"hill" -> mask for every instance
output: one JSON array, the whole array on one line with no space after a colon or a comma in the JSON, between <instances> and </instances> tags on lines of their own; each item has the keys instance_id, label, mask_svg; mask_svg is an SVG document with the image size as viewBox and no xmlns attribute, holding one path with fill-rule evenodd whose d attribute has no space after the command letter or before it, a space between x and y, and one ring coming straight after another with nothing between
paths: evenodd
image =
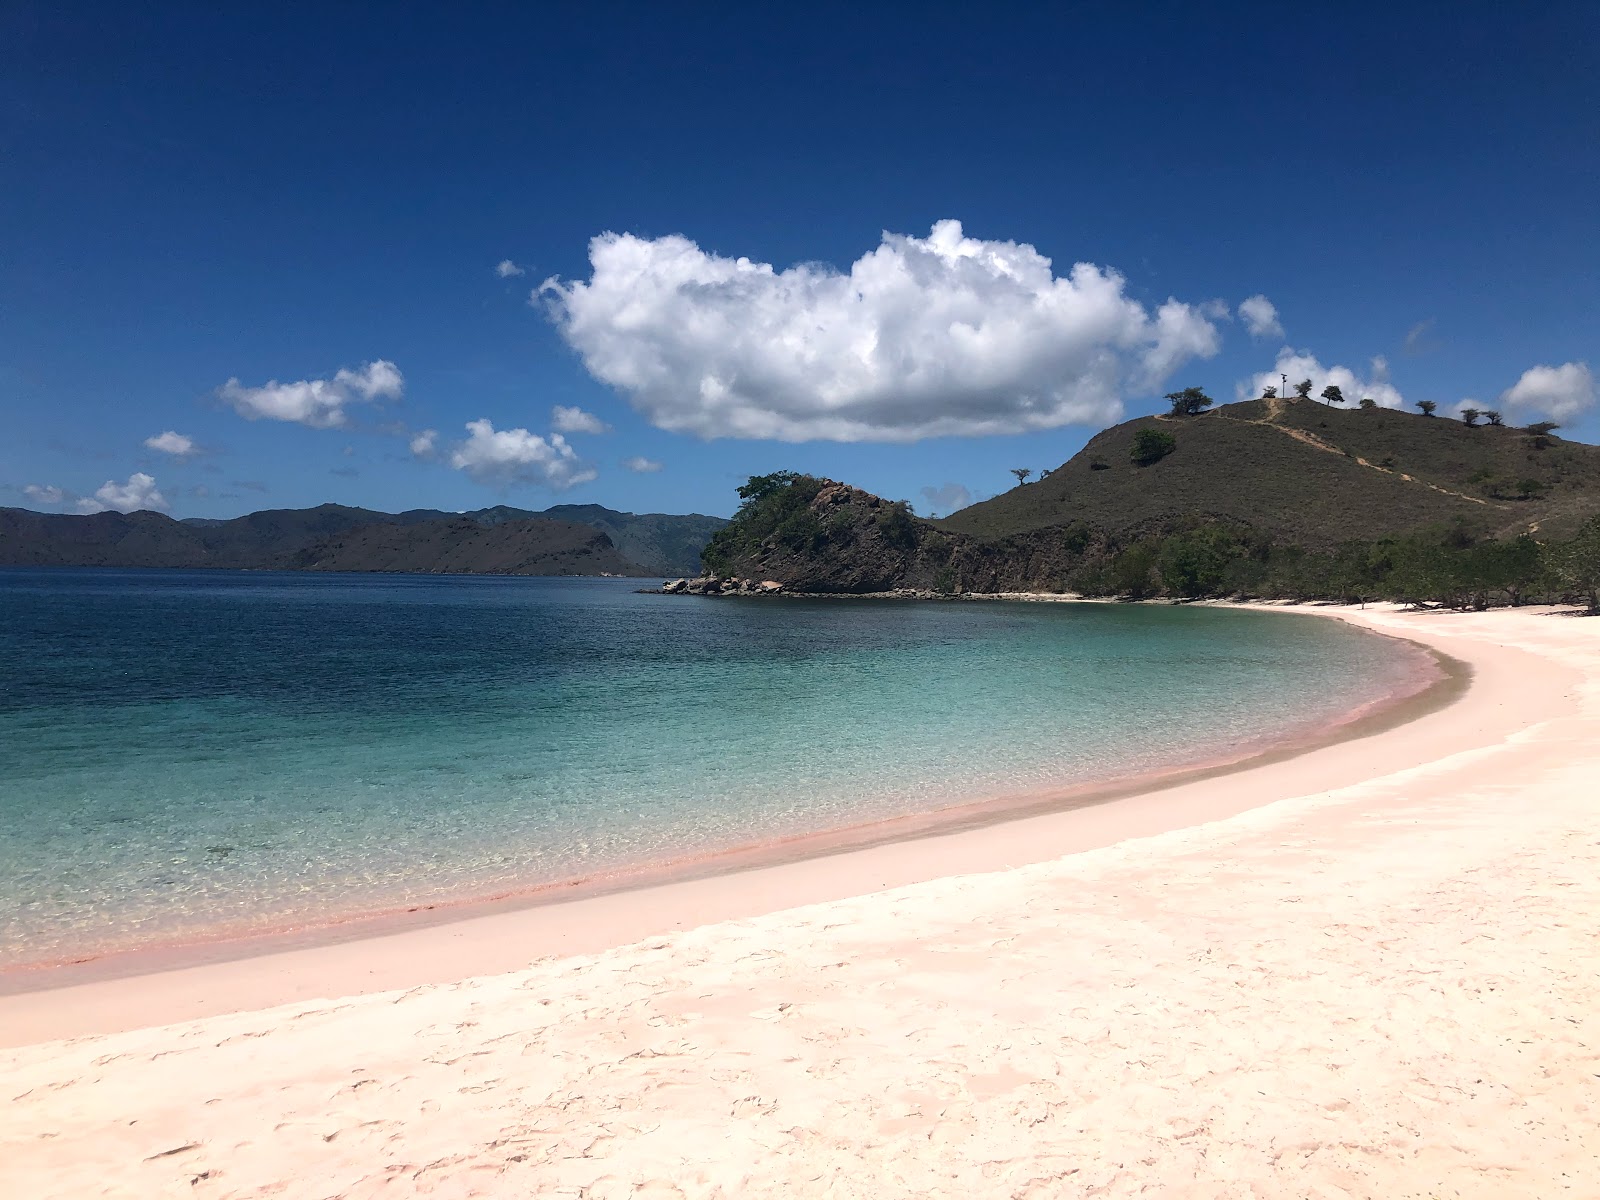
<instances>
[{"instance_id":1,"label":"hill","mask_svg":"<svg viewBox=\"0 0 1600 1200\"><path fill-rule=\"evenodd\" d=\"M716 575L776 580L792 591L860 593L906 588L939 592L1060 591L1129 596L1239 595L1346 598L1433 598L1475 605L1560 590L1591 596L1589 577L1600 571L1600 448L1534 433L1382 410L1339 411L1310 401L1262 401L1231 405L1201 417L1143 417L1104 431L1049 476L936 522L916 518L908 508L836 482L788 473L750 479L734 522L711 538L702 560Z\"/></svg>"},{"instance_id":2,"label":"hill","mask_svg":"<svg viewBox=\"0 0 1600 1200\"><path fill-rule=\"evenodd\" d=\"M269 509L228 520L193 518L178 520L156 513L44 514L17 508L0 509L0 565L46 565L258 569L296 569L306 551L342 533L374 526L415 527L444 523L465 537L470 530L534 523L550 537L554 564L572 540L556 527L579 526L606 536L619 561L595 570L634 574L682 574L697 571L699 551L725 520L701 515L631 514L592 505L560 505L541 513L501 506L464 513L419 509L396 514L326 503L311 509ZM474 549L466 558L452 555L436 531L407 538L363 539L375 555L380 541L401 558L419 565L397 569L434 570L428 559L415 557L429 546L441 556L437 561L465 561L482 552L492 561L516 559L534 535L525 528L490 552L484 538L467 537Z\"/></svg>"},{"instance_id":3,"label":"hill","mask_svg":"<svg viewBox=\"0 0 1600 1200\"><path fill-rule=\"evenodd\" d=\"M648 573L622 556L606 533L584 524L537 519L511 520L486 526L464 516L452 519L400 524L366 524L330 536L293 553L281 565L287 569L315 571L538 575L639 575Z\"/></svg>"},{"instance_id":4,"label":"hill","mask_svg":"<svg viewBox=\"0 0 1600 1200\"><path fill-rule=\"evenodd\" d=\"M1095 436L1074 458L1036 483L1026 484L937 522L944 529L990 540L1078 522L1111 533L1179 518L1202 516L1245 523L1273 538L1324 549L1354 539L1392 537L1434 524L1461 523L1477 535L1503 538L1530 531L1565 537L1600 509L1600 447L1534 435L1513 427L1467 426L1460 421L1384 409L1342 410L1305 399L1247 401L1194 417L1146 417L1114 426ZM1130 458L1134 440L1146 428L1172 434L1176 444L1171 453L1145 467Z\"/></svg>"}]
</instances>

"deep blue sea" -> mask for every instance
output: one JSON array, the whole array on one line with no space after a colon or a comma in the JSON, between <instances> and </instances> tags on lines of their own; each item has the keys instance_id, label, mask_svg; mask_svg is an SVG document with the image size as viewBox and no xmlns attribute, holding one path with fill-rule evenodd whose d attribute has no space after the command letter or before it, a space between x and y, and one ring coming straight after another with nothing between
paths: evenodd
<instances>
[{"instance_id":1,"label":"deep blue sea","mask_svg":"<svg viewBox=\"0 0 1600 1200\"><path fill-rule=\"evenodd\" d=\"M638 594L627 580L5 569L0 586L0 964L39 963L230 931L285 928L353 914L491 894L786 836L1213 758L1328 722L1417 678L1415 656L1338 623L1293 615L1167 606L703 599Z\"/></svg>"}]
</instances>

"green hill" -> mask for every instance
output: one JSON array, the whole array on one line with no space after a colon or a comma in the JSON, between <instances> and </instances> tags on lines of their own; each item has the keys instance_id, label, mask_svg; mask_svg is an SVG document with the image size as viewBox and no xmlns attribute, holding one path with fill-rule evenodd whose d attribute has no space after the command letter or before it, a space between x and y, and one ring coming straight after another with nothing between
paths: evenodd
<instances>
[{"instance_id":1,"label":"green hill","mask_svg":"<svg viewBox=\"0 0 1600 1200\"><path fill-rule=\"evenodd\" d=\"M988 540L1077 523L1113 533L1152 523L1201 516L1240 522L1278 539L1326 549L1346 541L1398 536L1434 524L1461 523L1476 535L1503 538L1530 531L1561 538L1600 510L1600 447L1540 436L1512 427L1467 426L1460 421L1384 409L1342 410L1308 400L1249 400L1196 417L1143 417L1102 431L1068 462L1038 482L1026 484L937 522L942 528ZM1144 428L1171 433L1174 451L1148 466L1137 466L1130 456L1134 439Z\"/></svg>"},{"instance_id":2,"label":"green hill","mask_svg":"<svg viewBox=\"0 0 1600 1200\"><path fill-rule=\"evenodd\" d=\"M1600 448L1532 432L1376 409L1345 411L1309 401L1262 399L1195 416L1138 418L1104 431L1048 476L935 522L916 518L906 507L832 481L787 473L753 479L740 493L745 502L731 524L712 538L702 559L716 575L778 580L792 591L860 593L906 588L939 592L1059 591L1128 596L1255 596L1430 599L1473 606L1540 595L1590 595L1600 558Z\"/></svg>"}]
</instances>

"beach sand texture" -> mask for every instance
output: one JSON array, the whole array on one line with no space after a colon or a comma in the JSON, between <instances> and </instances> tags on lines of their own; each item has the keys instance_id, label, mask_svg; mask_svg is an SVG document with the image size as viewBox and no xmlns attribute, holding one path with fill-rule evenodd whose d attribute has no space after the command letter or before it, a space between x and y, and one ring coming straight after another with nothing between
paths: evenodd
<instances>
[{"instance_id":1,"label":"beach sand texture","mask_svg":"<svg viewBox=\"0 0 1600 1200\"><path fill-rule=\"evenodd\" d=\"M0 1193L19 1197L716 1196L1600 1197L1600 622L1526 611L1465 615L1372 611L1346 617L1428 643L1475 666L1478 681L1454 707L1378 735L1166 793L1191 819L1268 779L1280 799L1237 815L1010 870L944 878L708 926L497 975L0 1050ZM1031 821L983 832L1013 838L1026 862ZM801 865L837 875L861 860L845 855ZM92 994L109 1007L130 981L106 981ZM901 855L938 854L938 839L895 847ZM211 969L271 972L267 957ZM331 948L358 960L366 942ZM48 1006L47 992L8 1001ZM0 1026L24 1011L0 1005Z\"/></svg>"}]
</instances>

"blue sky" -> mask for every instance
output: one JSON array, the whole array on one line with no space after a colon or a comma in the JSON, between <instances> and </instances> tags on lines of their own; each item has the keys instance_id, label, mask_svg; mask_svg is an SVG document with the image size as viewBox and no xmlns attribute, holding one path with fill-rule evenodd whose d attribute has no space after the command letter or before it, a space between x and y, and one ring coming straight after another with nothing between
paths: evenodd
<instances>
[{"instance_id":1,"label":"blue sky","mask_svg":"<svg viewBox=\"0 0 1600 1200\"><path fill-rule=\"evenodd\" d=\"M1571 436L1597 440L1593 371L1600 369L1600 5L774 5L393 6L53 5L15 1L0 11L0 502L63 511L160 499L174 516L216 516L330 500L387 509L592 501L635 511L730 512L743 477L783 466L828 474L929 509L1005 489L1010 466L1055 466L1108 421L1157 409L1160 393L1194 383L1229 401L1291 348L1292 367L1400 402L1478 400L1523 421L1557 411Z\"/></svg>"}]
</instances>

